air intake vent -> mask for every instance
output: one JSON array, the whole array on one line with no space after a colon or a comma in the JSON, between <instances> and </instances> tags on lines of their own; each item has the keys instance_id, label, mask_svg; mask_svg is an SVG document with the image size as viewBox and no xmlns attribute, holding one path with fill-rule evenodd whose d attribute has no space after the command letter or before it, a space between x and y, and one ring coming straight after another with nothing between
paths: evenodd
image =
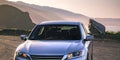
<instances>
[{"instance_id":1,"label":"air intake vent","mask_svg":"<svg viewBox=\"0 0 120 60\"><path fill-rule=\"evenodd\" d=\"M35 55L31 55L32 60L62 60L63 56L47 56Z\"/></svg>"}]
</instances>

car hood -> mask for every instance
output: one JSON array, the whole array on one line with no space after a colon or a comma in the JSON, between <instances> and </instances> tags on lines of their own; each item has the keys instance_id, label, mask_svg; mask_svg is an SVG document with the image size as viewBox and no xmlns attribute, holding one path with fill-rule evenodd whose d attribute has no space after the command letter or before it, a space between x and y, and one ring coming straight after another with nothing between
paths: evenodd
<instances>
[{"instance_id":1,"label":"car hood","mask_svg":"<svg viewBox=\"0 0 120 60\"><path fill-rule=\"evenodd\" d=\"M37 40L31 41L29 40L25 42L24 45L24 50L26 50L29 54L34 55L57 55L55 54L61 55L66 54L77 51L83 49L83 45L81 41L80 40L78 41L79 40L71 41L54 41L56 40L52 41L41 41Z\"/></svg>"}]
</instances>

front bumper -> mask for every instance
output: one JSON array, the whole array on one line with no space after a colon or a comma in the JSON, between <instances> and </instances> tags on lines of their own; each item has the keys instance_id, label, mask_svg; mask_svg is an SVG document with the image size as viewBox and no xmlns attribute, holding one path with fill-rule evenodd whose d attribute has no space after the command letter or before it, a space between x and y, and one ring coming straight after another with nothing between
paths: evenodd
<instances>
[{"instance_id":1,"label":"front bumper","mask_svg":"<svg viewBox=\"0 0 120 60\"><path fill-rule=\"evenodd\" d=\"M32 59L27 59L20 57L15 57L15 59L13 60L30 60Z\"/></svg>"},{"instance_id":2,"label":"front bumper","mask_svg":"<svg viewBox=\"0 0 120 60\"><path fill-rule=\"evenodd\" d=\"M85 56L71 58L72 59L65 59L64 57L61 59L53 59L56 60L86 60L87 59L87 55L83 55ZM32 58L24 59L26 58L19 57L15 57L15 59L13 60L32 60ZM46 59L47 60L54 60L52 59ZM37 60L41 60L43 59L39 59ZM34 60L34 59L33 58L33 60ZM45 59L44 59L44 60L45 60Z\"/></svg>"}]
</instances>

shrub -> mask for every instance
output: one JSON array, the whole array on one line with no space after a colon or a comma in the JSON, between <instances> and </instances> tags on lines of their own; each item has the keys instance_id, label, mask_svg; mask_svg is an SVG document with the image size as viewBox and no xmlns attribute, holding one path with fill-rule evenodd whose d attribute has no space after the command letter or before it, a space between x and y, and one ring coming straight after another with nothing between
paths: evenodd
<instances>
[{"instance_id":1,"label":"shrub","mask_svg":"<svg viewBox=\"0 0 120 60\"><path fill-rule=\"evenodd\" d=\"M23 30L13 29L2 29L4 30L0 30L0 35L15 35L16 36L24 34L28 35L30 32L30 31Z\"/></svg>"}]
</instances>

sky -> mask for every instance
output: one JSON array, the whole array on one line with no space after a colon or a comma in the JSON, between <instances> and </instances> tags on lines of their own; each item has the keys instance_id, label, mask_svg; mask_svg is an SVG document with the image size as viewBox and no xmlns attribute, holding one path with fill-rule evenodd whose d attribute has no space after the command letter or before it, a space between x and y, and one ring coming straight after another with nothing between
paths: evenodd
<instances>
[{"instance_id":1,"label":"sky","mask_svg":"<svg viewBox=\"0 0 120 60\"><path fill-rule=\"evenodd\" d=\"M66 10L71 11L75 13L77 13L85 15L89 17L96 18L120 18L120 0L8 0L11 1L22 1L30 4L34 4L42 6L48 6L52 7L59 8Z\"/></svg>"}]
</instances>

